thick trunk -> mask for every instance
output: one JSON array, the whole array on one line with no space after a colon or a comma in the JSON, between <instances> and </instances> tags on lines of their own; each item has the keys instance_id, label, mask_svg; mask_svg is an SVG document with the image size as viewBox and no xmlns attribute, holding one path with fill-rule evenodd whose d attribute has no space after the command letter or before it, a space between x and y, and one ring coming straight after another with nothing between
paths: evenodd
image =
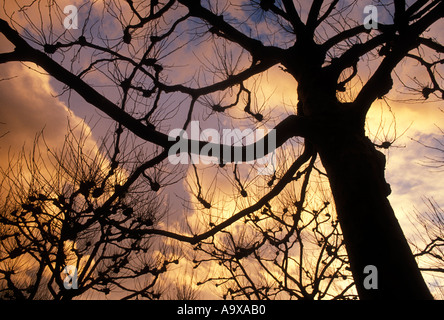
<instances>
[{"instance_id":1,"label":"thick trunk","mask_svg":"<svg viewBox=\"0 0 444 320\"><path fill-rule=\"evenodd\" d=\"M432 297L424 281L400 226L387 197L390 192L384 177L385 158L383 154L376 150L367 137L360 135L343 135L346 137L331 136L323 140L322 144L316 143L322 162L327 172L334 198L340 225L342 229L352 271L360 299L431 299ZM375 266L377 271L377 289L365 285L365 277L374 277L376 273L370 272L364 273L364 268L369 265Z\"/></svg>"}]
</instances>

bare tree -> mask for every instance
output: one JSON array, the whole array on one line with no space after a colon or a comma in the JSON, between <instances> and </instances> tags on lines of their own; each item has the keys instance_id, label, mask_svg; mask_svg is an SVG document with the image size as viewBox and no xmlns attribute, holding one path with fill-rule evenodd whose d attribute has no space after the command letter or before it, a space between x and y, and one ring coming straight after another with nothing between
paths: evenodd
<instances>
[{"instance_id":1,"label":"bare tree","mask_svg":"<svg viewBox=\"0 0 444 320\"><path fill-rule=\"evenodd\" d=\"M0 294L3 299L71 299L77 297L99 297L110 294L117 289L120 293L114 297L125 298L144 297L150 299L158 299L163 291L158 279L168 268L171 263L178 263L179 256L173 246L164 247L150 237L139 238L138 231L154 227L162 217L163 210L154 192L147 192L146 186L132 184L130 188L121 183L126 179L122 161L125 157L114 149L105 149L105 143L99 151L86 145L89 136L82 130L80 135L71 129L61 150L54 152L49 149L41 135L36 138L33 149L28 155L24 150L15 159L11 159L9 168L1 170L0 261ZM117 133L115 138L122 136Z\"/></svg>"},{"instance_id":2,"label":"bare tree","mask_svg":"<svg viewBox=\"0 0 444 320\"><path fill-rule=\"evenodd\" d=\"M30 5L19 8L5 4L4 9L7 18L0 20L0 32L16 47L13 51L0 54L0 63L19 61L34 63L79 95L89 104L120 124L119 128L150 144L158 155L150 160L141 159L143 164L122 185L127 188L142 178L145 169L165 160L178 141L169 139L167 130L171 128L189 129L192 119L218 119L230 121L243 117L242 125L256 128L262 123L274 125L275 142L270 134L252 144L241 146L226 146L206 141L203 136L183 140L190 153L199 154L209 149L214 150L209 156L217 156L221 171L232 171L232 155L240 151L244 161L256 160L257 154L247 151L260 146L285 150L287 156L276 165L287 168L286 172L272 176L267 188L261 188L261 196L220 222L192 235L154 228L137 230L139 237L157 234L193 244L205 241L251 214L259 214L271 200L278 197L303 167L318 155L328 177L356 288L360 298L432 298L387 197L391 191L384 178L385 158L365 135L365 119L374 101L390 93L392 87L404 84L425 99L439 98L443 94L441 72L443 45L432 35L444 13L444 2L440 0L395 1L375 7L381 13L369 19L363 15L366 3L313 0L305 2L264 0L243 2L179 0L159 1L127 1L123 2L87 3L79 9L80 25L78 29L62 29L65 16L56 1L33 1ZM260 76L276 67L294 79L298 102L286 118L273 114L273 106L266 106L260 100ZM368 290L364 285L364 270L370 264L378 269L378 290ZM424 75L410 79L398 66L404 61L412 61L424 67ZM207 198L208 190L199 187L196 193L201 212L211 211L215 200ZM251 198L246 182L235 174L234 185L242 198ZM103 212L90 219L90 223L100 221ZM294 156L293 164L286 164L288 155ZM393 77L395 70L397 75L407 79L399 81ZM99 77L102 85L94 87ZM104 86L110 86L114 89L105 91Z\"/></svg>"},{"instance_id":3,"label":"bare tree","mask_svg":"<svg viewBox=\"0 0 444 320\"><path fill-rule=\"evenodd\" d=\"M414 255L419 258L420 270L435 274L444 273L444 213L442 208L432 199L427 199L426 201L428 212L420 212L416 211L413 216L412 223L416 228L415 239L411 242L415 249Z\"/></svg>"},{"instance_id":4,"label":"bare tree","mask_svg":"<svg viewBox=\"0 0 444 320\"><path fill-rule=\"evenodd\" d=\"M293 181L295 188L280 197L280 201L267 203L260 212L249 214L242 219L245 226L240 233L236 230L222 230L219 238L211 238L198 244L195 249L205 253L204 257L192 261L198 266L209 263L218 264L226 269L224 273L217 270L200 284L211 282L224 288L222 298L269 299L302 299L306 300L323 299L356 299L357 297L343 240L336 215L327 195L323 193L322 202L306 198L310 179L315 180L323 178L321 173L313 174L315 163L314 158L309 164ZM320 189L316 195L322 195Z\"/></svg>"},{"instance_id":5,"label":"bare tree","mask_svg":"<svg viewBox=\"0 0 444 320\"><path fill-rule=\"evenodd\" d=\"M409 218L411 224L415 231L409 241L414 249L413 253L417 259L421 271L433 277L435 281L431 284L437 298L444 299L444 292L439 280L441 280L444 269L444 210L434 198L426 197L424 199L425 209L421 210L416 209L410 213ZM444 151L442 139L434 138L431 145L418 141L427 151L431 151L432 155L425 156L425 160L420 162L422 165L434 171L438 174L442 174L442 165L443 161L442 156ZM444 133L442 129L438 127L441 134Z\"/></svg>"}]
</instances>

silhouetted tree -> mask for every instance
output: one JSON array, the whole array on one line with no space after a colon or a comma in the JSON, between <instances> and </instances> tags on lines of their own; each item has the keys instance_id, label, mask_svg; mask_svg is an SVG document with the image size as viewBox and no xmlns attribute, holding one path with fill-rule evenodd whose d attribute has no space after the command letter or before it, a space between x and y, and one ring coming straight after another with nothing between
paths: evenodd
<instances>
[{"instance_id":1,"label":"silhouetted tree","mask_svg":"<svg viewBox=\"0 0 444 320\"><path fill-rule=\"evenodd\" d=\"M219 237L213 237L198 244L194 248L199 252L206 252L200 259L194 258L195 268L209 263L213 265L220 264L226 272L220 272L220 267L199 284L211 282L223 288L222 298L263 299L303 299L307 300L322 299L356 299L357 297L342 236L334 209L330 203L328 195L318 189L317 195L320 200L307 199L310 180L322 179L322 174L313 172L316 164L313 160L290 185L295 185L286 193L281 195L278 202L267 203L261 211L247 215L241 220L245 225L241 231L235 228L221 231ZM314 185L320 185L319 181Z\"/></svg>"},{"instance_id":2,"label":"silhouetted tree","mask_svg":"<svg viewBox=\"0 0 444 320\"><path fill-rule=\"evenodd\" d=\"M367 4L360 1L341 2L317 0L298 3L289 0L232 2L225 1L168 0L151 2L128 0L124 2L87 3L79 9L79 29L62 29L65 16L56 2L35 1L19 9L11 5L4 6L8 20L0 19L0 32L16 47L13 51L0 54L0 63L15 61L32 62L82 97L88 103L121 125L122 129L149 143L140 148L152 148L157 156L146 162L151 166L166 160L169 151L176 142L168 138L168 128L189 128L192 119L219 118L228 122L240 117L238 107L247 119L236 126L256 128L262 123L275 124L276 149L288 150L286 154L295 156L292 164L283 165L292 157L286 157L276 165L288 169L275 175L258 191L262 196L253 199L244 180L251 176L235 177L232 185L246 202L234 213L197 234L191 235L154 228L137 230L139 237L157 234L196 245L250 215L259 216L270 201L279 196L305 165L318 154L327 175L357 292L362 299L391 298L432 298L388 200L390 189L384 178L385 157L366 136L365 121L372 104L400 83L392 77L396 68L397 76L411 76L396 67L410 59L424 67L425 73L412 81L417 93L426 99L443 95L439 53L444 53L444 47L433 36L434 29L439 30L438 21L444 16L444 2L440 0L395 1L378 5L379 13L372 20L363 13ZM259 100L260 87L259 76L276 67L294 79L298 102L286 118L273 114L273 107ZM221 172L233 171L227 151L242 150L245 161L256 159L249 146L220 148L219 161ZM367 290L364 286L364 268L369 265L377 266L378 274L378 290ZM212 210L216 200L207 198L208 190L197 188L196 199L203 214ZM200 141L185 140L190 152L199 153L211 146L201 134ZM128 187L143 178L144 165L123 184ZM271 146L270 134L252 145ZM101 220L102 212L92 221ZM390 143L383 143L381 147L390 147Z\"/></svg>"},{"instance_id":3,"label":"silhouetted tree","mask_svg":"<svg viewBox=\"0 0 444 320\"><path fill-rule=\"evenodd\" d=\"M440 299L444 299L444 292L440 282L441 275L444 273L444 211L435 198L428 197L424 198L425 209L422 210L416 209L412 212L408 216L414 231L412 236L409 240L410 244L414 248L413 252L418 261L419 267L422 272L429 275L434 278L434 282L431 283L436 297ZM443 158L444 151L442 139L434 138L432 143L425 143L418 141L428 151L432 151L432 155L427 155L421 164L440 175L442 174ZM444 134L443 129L439 128L441 134Z\"/></svg>"},{"instance_id":4,"label":"silhouetted tree","mask_svg":"<svg viewBox=\"0 0 444 320\"><path fill-rule=\"evenodd\" d=\"M89 136L82 130L80 135L73 131L69 132L61 149L57 152L50 151L42 136L37 137L32 150L28 155L24 149L21 154L11 160L9 168L0 170L0 194L1 198L0 219L0 295L2 299L71 299L77 297L100 297L112 293L115 298L138 298L159 299L163 290L158 278L169 268L170 263L178 263L179 256L173 246L166 247L148 237L141 238L138 232L154 227L162 217L164 212L154 191L147 191L146 185L122 183L128 180L122 162L124 155L114 149L107 149L104 144L98 151L87 144ZM119 130L114 137L119 140L121 135ZM133 170L136 174L140 167Z\"/></svg>"},{"instance_id":5,"label":"silhouetted tree","mask_svg":"<svg viewBox=\"0 0 444 320\"><path fill-rule=\"evenodd\" d=\"M432 199L426 199L427 211L423 212L415 211L412 215L411 221L416 230L413 237L410 242L414 248L414 254L418 259L420 270L439 279L444 272L444 213L442 208ZM444 296L442 286L437 282L432 284L437 295L439 295L441 300Z\"/></svg>"}]
</instances>

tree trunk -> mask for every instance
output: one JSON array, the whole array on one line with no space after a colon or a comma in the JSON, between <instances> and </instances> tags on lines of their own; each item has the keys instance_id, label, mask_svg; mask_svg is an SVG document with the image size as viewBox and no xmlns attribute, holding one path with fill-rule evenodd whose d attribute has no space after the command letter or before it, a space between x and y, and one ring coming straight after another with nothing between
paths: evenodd
<instances>
[{"instance_id":1,"label":"tree trunk","mask_svg":"<svg viewBox=\"0 0 444 320\"><path fill-rule=\"evenodd\" d=\"M328 176L336 207L338 218L343 234L352 272L360 299L433 299L424 281L408 244L387 197L390 193L390 189L384 178L385 162L385 156L377 151L369 139L362 134L343 134L339 136L323 134L322 139L315 143ZM371 287L365 284L366 278L376 276L373 272L364 272L365 266L375 266L377 271L377 284L373 283Z\"/></svg>"}]
</instances>

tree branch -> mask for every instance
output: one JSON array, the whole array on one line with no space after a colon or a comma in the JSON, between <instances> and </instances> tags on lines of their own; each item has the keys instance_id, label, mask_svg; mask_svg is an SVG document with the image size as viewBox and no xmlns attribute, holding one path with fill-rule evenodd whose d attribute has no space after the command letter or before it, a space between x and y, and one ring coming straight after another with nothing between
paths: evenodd
<instances>
[{"instance_id":1,"label":"tree branch","mask_svg":"<svg viewBox=\"0 0 444 320\"><path fill-rule=\"evenodd\" d=\"M402 23L401 21L404 20L405 7L406 5L405 0L395 0L394 3L395 8L394 19L395 24Z\"/></svg>"},{"instance_id":2,"label":"tree branch","mask_svg":"<svg viewBox=\"0 0 444 320\"><path fill-rule=\"evenodd\" d=\"M366 114L374 100L386 94L391 88L393 83L391 77L391 73L399 62L407 55L409 51L418 46L420 42L418 39L421 33L423 32L435 22L444 16L444 2L442 2L420 19L405 30L405 33L395 37L390 50L377 69L361 90L354 102L355 106L360 109L363 115Z\"/></svg>"},{"instance_id":3,"label":"tree branch","mask_svg":"<svg viewBox=\"0 0 444 320\"><path fill-rule=\"evenodd\" d=\"M417 60L420 64L426 68L428 75L433 85L430 89L429 87L423 88L422 93L425 99L427 99L431 93L435 92L436 91L440 91L443 98L444 96L444 91L440 86L438 82L432 69L435 64L440 63L444 63L444 59L430 63L426 62L422 57L414 55L415 54L407 54L406 57L411 58Z\"/></svg>"},{"instance_id":4,"label":"tree branch","mask_svg":"<svg viewBox=\"0 0 444 320\"><path fill-rule=\"evenodd\" d=\"M8 62L16 61L20 61L24 58L23 57L19 52L15 51L11 52L3 53L0 53L0 64Z\"/></svg>"},{"instance_id":5,"label":"tree branch","mask_svg":"<svg viewBox=\"0 0 444 320\"><path fill-rule=\"evenodd\" d=\"M304 32L305 32L305 26L301 20L292 0L282 0L285 10L287 13L290 19L290 21L294 29L296 34L298 37L302 37Z\"/></svg>"},{"instance_id":6,"label":"tree branch","mask_svg":"<svg viewBox=\"0 0 444 320\"><path fill-rule=\"evenodd\" d=\"M143 124L102 95L81 79L57 63L45 54L33 48L23 40L17 32L10 27L6 21L0 19L0 30L16 47L16 51L22 56L23 60L33 62L41 67L59 81L67 85L74 90L89 103L109 116L114 120L120 123L136 135L145 140L160 146L165 149L169 149L177 142L172 140L169 136ZM220 149L220 163L231 162L233 158L228 156L228 152L232 156L242 153L242 161L248 161L256 159L257 152L248 152L259 147L261 151L269 150L268 152L274 151L269 145L275 141L269 141L269 134L266 137L251 145L241 147L210 143L203 141L183 140L182 142L189 146L188 150L192 153L201 154L202 148L211 148L213 150ZM290 116L275 127L276 137L276 148L280 146L288 139L295 136L305 136L309 131L308 119L303 118L299 116ZM247 75L251 73L251 68L250 71L244 71ZM254 72L260 72L253 67ZM223 82L223 85L228 85L228 83Z\"/></svg>"},{"instance_id":7,"label":"tree branch","mask_svg":"<svg viewBox=\"0 0 444 320\"><path fill-rule=\"evenodd\" d=\"M225 21L223 16L218 16L209 10L200 5L198 1L192 0L179 0L179 2L187 7L191 16L200 18L206 21L218 31L218 35L222 36L226 39L235 43L236 43L249 52L252 56L258 60L275 60L283 51L282 49L270 46L264 46L261 41L249 37Z\"/></svg>"},{"instance_id":8,"label":"tree branch","mask_svg":"<svg viewBox=\"0 0 444 320\"><path fill-rule=\"evenodd\" d=\"M419 39L420 43L438 52L443 53L444 53L444 46L430 38L426 38L420 37Z\"/></svg>"},{"instance_id":9,"label":"tree branch","mask_svg":"<svg viewBox=\"0 0 444 320\"><path fill-rule=\"evenodd\" d=\"M278 63L278 61L262 61L259 63L251 66L235 75L231 75L226 79L216 83L206 86L207 87L193 88L187 87L180 84L174 85L168 85L161 83L153 78L155 81L155 85L165 92L180 92L188 94L195 97L206 95L217 91L221 91L240 83L245 80L257 74L267 70L274 65Z\"/></svg>"},{"instance_id":10,"label":"tree branch","mask_svg":"<svg viewBox=\"0 0 444 320\"><path fill-rule=\"evenodd\" d=\"M24 61L34 62L59 81L67 85L74 90L88 102L115 120L121 123L127 128L144 140L154 143L167 149L172 144L168 140L168 136L144 125L136 119L124 111L115 104L102 95L81 79L57 63L45 54L33 48L21 38L17 31L13 30L6 21L0 19L0 32L4 34L16 47L16 51L20 54Z\"/></svg>"},{"instance_id":11,"label":"tree branch","mask_svg":"<svg viewBox=\"0 0 444 320\"><path fill-rule=\"evenodd\" d=\"M311 34L313 33L317 25L317 19L319 15L321 7L324 1L322 0L313 0L308 16L306 24L306 26L310 33Z\"/></svg>"},{"instance_id":12,"label":"tree branch","mask_svg":"<svg viewBox=\"0 0 444 320\"><path fill-rule=\"evenodd\" d=\"M187 236L164 230L154 229L140 230L141 233L146 234L155 234L164 236L184 242L187 242L191 244L195 244L214 235L218 232L226 228L235 222L249 214L261 209L263 206L280 193L289 182L291 182L293 177L302 165L308 161L313 155L313 151L311 147L306 144L305 150L290 167L284 175L270 192L269 192L260 199L253 205L240 211L208 231L199 235L191 236Z\"/></svg>"},{"instance_id":13,"label":"tree branch","mask_svg":"<svg viewBox=\"0 0 444 320\"><path fill-rule=\"evenodd\" d=\"M204 155L217 158L220 164L236 162L246 162L255 160L263 157L277 149L289 139L296 136L303 137L311 136L311 120L306 117L295 115L291 115L286 118L276 125L272 131L256 142L245 146L229 145L203 141L197 141L186 139L178 140L190 154L204 154ZM204 150L209 152L202 152Z\"/></svg>"},{"instance_id":14,"label":"tree branch","mask_svg":"<svg viewBox=\"0 0 444 320\"><path fill-rule=\"evenodd\" d=\"M338 4L339 0L333 0L329 7L324 14L320 17L316 23L315 27L316 27L324 21L331 13L336 6Z\"/></svg>"},{"instance_id":15,"label":"tree branch","mask_svg":"<svg viewBox=\"0 0 444 320\"><path fill-rule=\"evenodd\" d=\"M324 50L327 51L339 43L353 37L358 35L361 33L368 32L368 30L362 25L360 25L341 32L333 36L326 41L321 45Z\"/></svg>"}]
</instances>

